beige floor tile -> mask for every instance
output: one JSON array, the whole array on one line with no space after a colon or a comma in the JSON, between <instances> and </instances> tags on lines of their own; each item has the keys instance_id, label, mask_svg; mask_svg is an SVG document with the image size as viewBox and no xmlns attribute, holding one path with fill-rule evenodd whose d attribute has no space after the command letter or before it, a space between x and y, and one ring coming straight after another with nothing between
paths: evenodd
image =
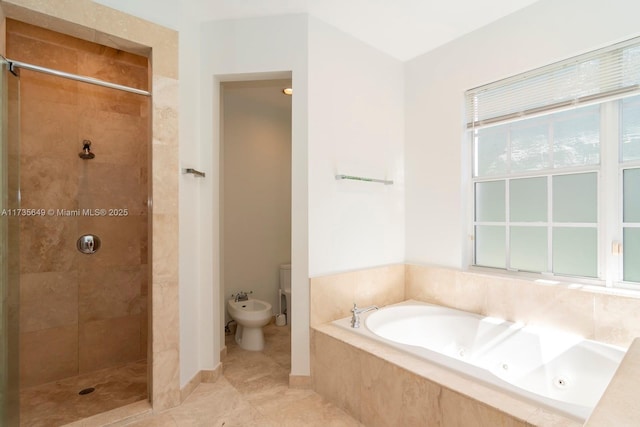
<instances>
[{"instance_id":1,"label":"beige floor tile","mask_svg":"<svg viewBox=\"0 0 640 427\"><path fill-rule=\"evenodd\" d=\"M159 422L158 426L172 426L166 417L170 416L177 426L218 427L280 427L293 426L297 427L332 426L338 427L361 426L358 422L311 390L289 388L288 379L290 368L290 329L269 324L265 328L265 349L260 352L247 351L238 347L231 336L226 336L227 355L223 361L223 377L211 384L201 383L181 406L165 412ZM139 427L155 426L150 418L131 425Z\"/></svg>"},{"instance_id":2,"label":"beige floor tile","mask_svg":"<svg viewBox=\"0 0 640 427\"><path fill-rule=\"evenodd\" d=\"M280 410L269 414L269 416L278 426L285 427L291 426L318 427L348 427L352 426L357 427L362 425L346 413L315 393L303 399L298 400Z\"/></svg>"},{"instance_id":3,"label":"beige floor tile","mask_svg":"<svg viewBox=\"0 0 640 427\"><path fill-rule=\"evenodd\" d=\"M126 424L126 426L139 427L179 427L172 415L168 413L164 413L166 414L161 414L151 417L146 418L141 420Z\"/></svg>"},{"instance_id":4,"label":"beige floor tile","mask_svg":"<svg viewBox=\"0 0 640 427\"><path fill-rule=\"evenodd\" d=\"M322 427L358 427L362 425L340 409L323 398L312 390L289 388L288 379L290 368L290 329L271 324L265 327L266 346L263 352L246 351L236 346L232 336L227 337L227 356L223 361L223 376L213 383L201 383L181 405L158 414L150 414L144 418L118 424L135 427Z\"/></svg>"},{"instance_id":5,"label":"beige floor tile","mask_svg":"<svg viewBox=\"0 0 640 427\"><path fill-rule=\"evenodd\" d=\"M334 426L338 427L359 426L360 424L346 413L321 397L312 390L288 388L288 379L290 368L290 328L280 327L270 324L264 328L266 345L262 352L250 352L243 350L236 345L231 335L226 338L227 356L223 362L225 378L238 390L243 397L275 426L311 426Z\"/></svg>"},{"instance_id":6,"label":"beige floor tile","mask_svg":"<svg viewBox=\"0 0 640 427\"><path fill-rule=\"evenodd\" d=\"M312 390L290 388L285 385L277 385L259 393L255 393L251 395L247 396L247 400L257 409L263 414L270 416L297 404L297 403L317 394Z\"/></svg>"}]
</instances>

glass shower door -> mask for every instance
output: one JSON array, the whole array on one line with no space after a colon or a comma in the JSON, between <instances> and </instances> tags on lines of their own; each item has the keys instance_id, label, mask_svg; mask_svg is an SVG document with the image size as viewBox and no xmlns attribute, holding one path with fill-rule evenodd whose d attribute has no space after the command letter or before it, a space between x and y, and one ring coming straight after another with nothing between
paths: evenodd
<instances>
[{"instance_id":1,"label":"glass shower door","mask_svg":"<svg viewBox=\"0 0 640 427\"><path fill-rule=\"evenodd\" d=\"M0 208L0 362L0 425L9 427L19 425L19 361L18 357L19 335L19 212L19 103L19 80L9 69L9 63L0 56Z\"/></svg>"}]
</instances>

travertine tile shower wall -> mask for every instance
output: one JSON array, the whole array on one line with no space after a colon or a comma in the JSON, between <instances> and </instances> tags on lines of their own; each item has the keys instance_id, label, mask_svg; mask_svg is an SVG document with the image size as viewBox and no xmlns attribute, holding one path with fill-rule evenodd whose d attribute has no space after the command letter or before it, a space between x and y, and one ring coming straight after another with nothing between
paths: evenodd
<instances>
[{"instance_id":1,"label":"travertine tile shower wall","mask_svg":"<svg viewBox=\"0 0 640 427\"><path fill-rule=\"evenodd\" d=\"M45 216L21 217L21 250L20 344L21 386L29 386L145 358L147 346L148 219L149 98L29 71L21 70L21 208L45 209ZM12 59L144 89L148 88L148 62L145 58L8 19L7 26L7 56ZM83 255L76 250L76 238L87 233L97 234L102 240L102 248L94 255ZM78 157L84 139L91 139L95 159L83 160ZM85 210L107 209L106 215L89 216Z\"/></svg>"}]
</instances>

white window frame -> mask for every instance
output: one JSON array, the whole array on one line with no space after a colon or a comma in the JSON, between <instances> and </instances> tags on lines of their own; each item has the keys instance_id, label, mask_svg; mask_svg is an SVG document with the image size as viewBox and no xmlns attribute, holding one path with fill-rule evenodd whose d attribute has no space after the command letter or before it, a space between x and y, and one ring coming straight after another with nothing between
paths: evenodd
<instances>
[{"instance_id":1,"label":"white window frame","mask_svg":"<svg viewBox=\"0 0 640 427\"><path fill-rule=\"evenodd\" d=\"M623 239L622 194L624 169L640 168L640 160L622 162L620 149L621 145L620 130L620 99L600 103L600 164L585 166L501 174L479 177L475 177L476 153L475 130L468 130L466 138L470 150L471 172L469 191L469 206L471 206L469 218L469 235L468 256L470 269L484 271L498 271L519 276L564 282L570 281L579 284L600 286L640 291L640 282L623 282L623 258L621 250ZM597 251L598 255L597 278L557 275L551 272L534 272L520 271L508 268L510 259L509 246L509 227L522 224L509 221L509 182L513 179L546 177L550 187L553 176L580 173L597 173ZM487 225L490 224L506 226L505 240L507 269L497 268L475 265L476 258L474 237L476 225ZM505 180L505 222L489 223L475 220L475 184L481 182L500 181ZM551 213L553 196L550 189L547 193L548 200L547 209L549 210L546 222L536 223L526 223L521 225L546 227L548 232L548 266L552 265L552 244L551 231L553 227L580 226L582 224L562 223L553 223ZM625 227L640 227L640 223L631 223Z\"/></svg>"},{"instance_id":2,"label":"white window frame","mask_svg":"<svg viewBox=\"0 0 640 427\"><path fill-rule=\"evenodd\" d=\"M623 170L640 166L640 160L622 162L621 148L620 101L625 97L640 96L640 38L636 38L473 89L466 92L467 130L464 141L470 146L469 157L472 170L468 181L469 235L467 258L469 268L497 271L496 268L475 266L475 187L477 182L506 179L506 204L505 233L507 253L509 249L508 179L597 171L597 279L581 277L558 276L548 272L532 273L517 272L511 273L539 278L550 276L564 282L568 280L583 284L591 284L640 291L640 282L623 282L623 255L620 250L623 244ZM474 135L476 129L550 114L591 104L600 104L600 164L591 166L572 168L549 168L541 171L510 173L477 178L475 165L476 159ZM554 225L549 214L546 225L550 233ZM630 223L624 227L640 227L640 223ZM554 255L549 250L549 259ZM547 209L553 209L550 202ZM550 248L553 242L548 238ZM552 197L549 191L546 197Z\"/></svg>"}]
</instances>

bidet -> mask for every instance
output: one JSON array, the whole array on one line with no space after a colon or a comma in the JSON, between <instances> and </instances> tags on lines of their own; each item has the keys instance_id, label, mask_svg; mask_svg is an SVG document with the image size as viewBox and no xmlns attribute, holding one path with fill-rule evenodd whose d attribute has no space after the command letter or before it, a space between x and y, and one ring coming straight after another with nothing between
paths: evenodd
<instances>
[{"instance_id":1,"label":"bidet","mask_svg":"<svg viewBox=\"0 0 640 427\"><path fill-rule=\"evenodd\" d=\"M246 300L241 300L229 299L227 302L227 307L229 314L238 324L235 335L235 341L242 349L253 351L261 351L264 347L264 335L262 329L271 320L272 314L272 307L270 303L256 299L250 298Z\"/></svg>"}]
</instances>

